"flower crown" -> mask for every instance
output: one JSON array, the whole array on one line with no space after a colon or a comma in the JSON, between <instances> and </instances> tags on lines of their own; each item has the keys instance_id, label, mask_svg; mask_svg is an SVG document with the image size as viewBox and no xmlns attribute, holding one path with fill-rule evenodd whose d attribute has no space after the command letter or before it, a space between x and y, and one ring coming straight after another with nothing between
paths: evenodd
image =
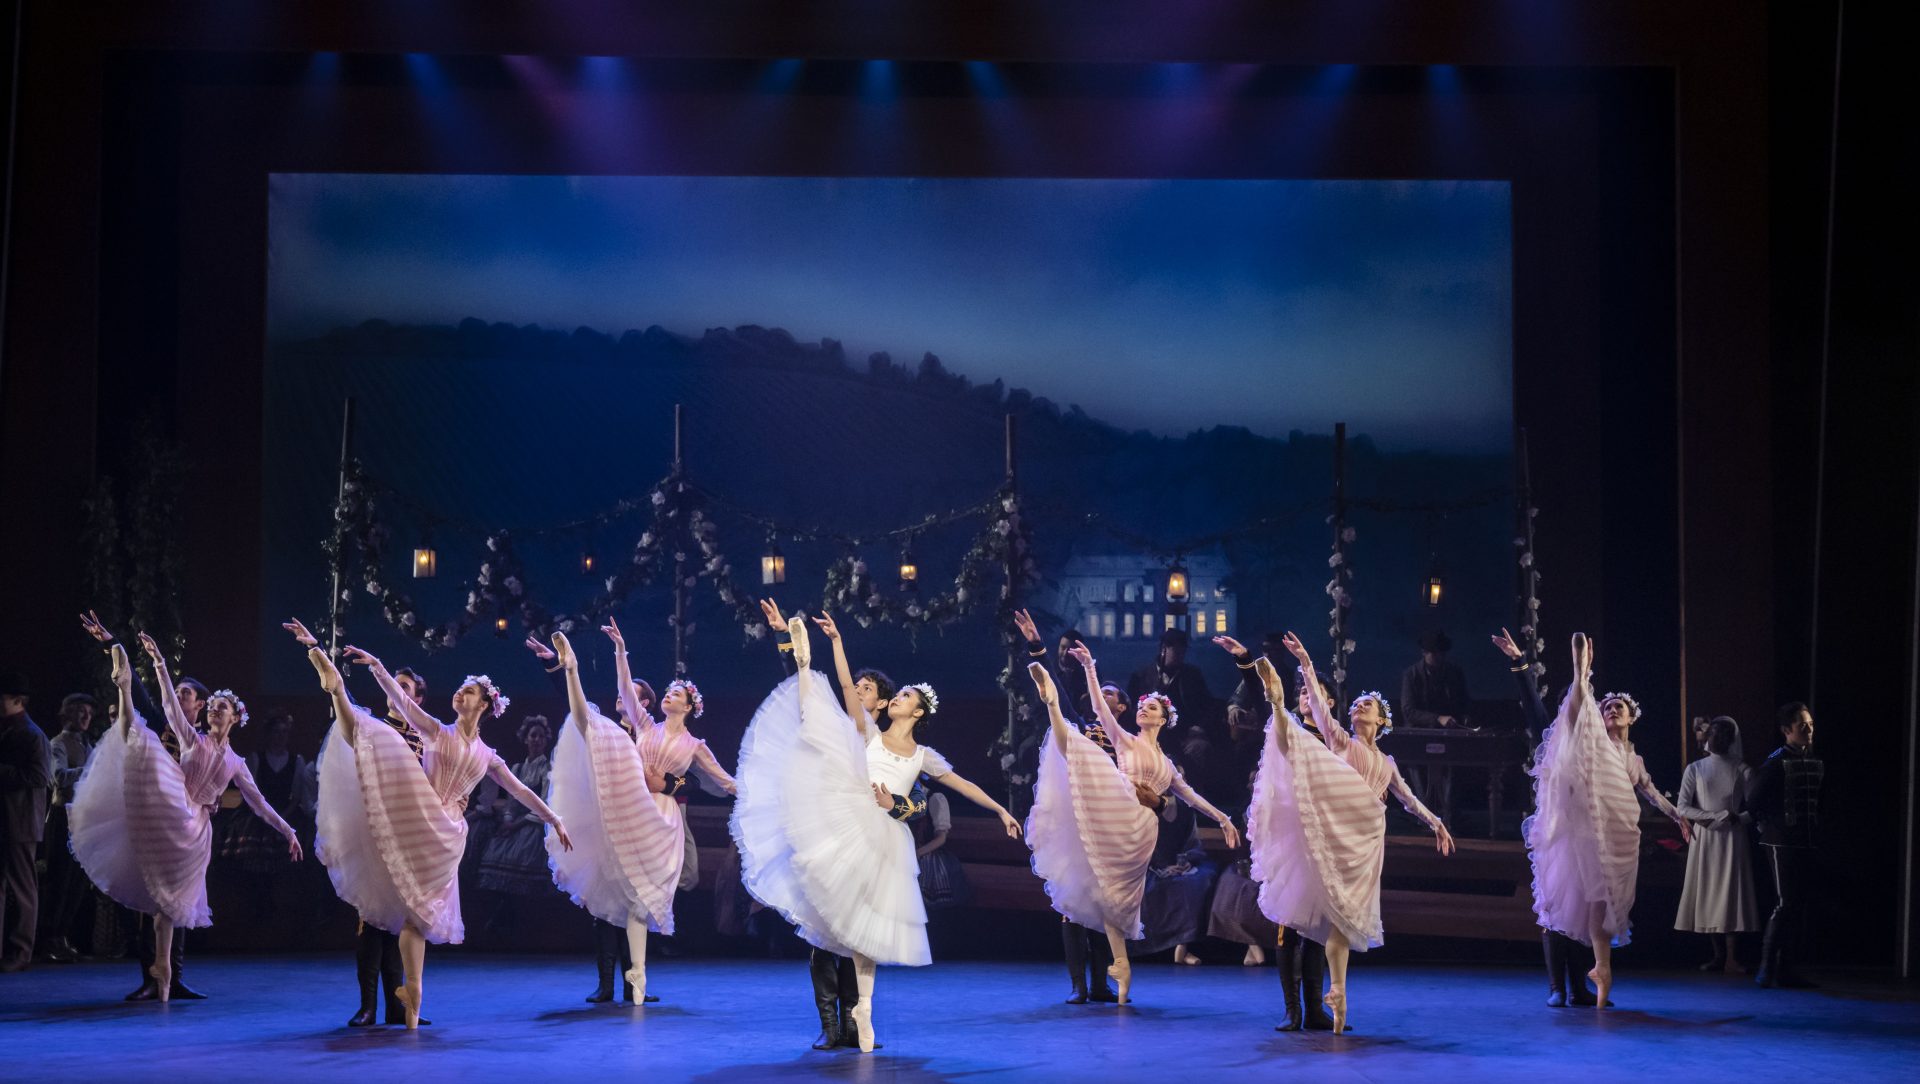
<instances>
[{"instance_id":1,"label":"flower crown","mask_svg":"<svg viewBox=\"0 0 1920 1084\"><path fill-rule=\"evenodd\" d=\"M911 689L920 693L925 705L927 715L937 714L939 702L938 697L929 683L916 683L904 686L902 690Z\"/></svg>"},{"instance_id":2,"label":"flower crown","mask_svg":"<svg viewBox=\"0 0 1920 1084\"><path fill-rule=\"evenodd\" d=\"M1641 707L1631 694L1620 692L1609 692L1600 698L1599 705L1604 709L1605 704L1611 700L1618 700L1625 704L1630 714L1630 718L1638 720L1642 713Z\"/></svg>"},{"instance_id":3,"label":"flower crown","mask_svg":"<svg viewBox=\"0 0 1920 1084\"><path fill-rule=\"evenodd\" d=\"M1365 691L1354 697L1352 703L1356 704L1363 700L1372 700L1377 704L1385 720L1385 726L1382 730L1390 730L1393 725L1393 716L1389 702L1379 691Z\"/></svg>"},{"instance_id":4,"label":"flower crown","mask_svg":"<svg viewBox=\"0 0 1920 1084\"><path fill-rule=\"evenodd\" d=\"M491 707L491 715L497 719L507 710L511 699L501 692L489 676L482 674L480 675L467 675L461 686L474 685L483 689L488 695Z\"/></svg>"},{"instance_id":5,"label":"flower crown","mask_svg":"<svg viewBox=\"0 0 1920 1084\"><path fill-rule=\"evenodd\" d=\"M704 708L703 696L695 683L684 679L677 679L669 683L662 699L677 689L682 690L686 695L693 708L692 717L697 719L703 714Z\"/></svg>"},{"instance_id":6,"label":"flower crown","mask_svg":"<svg viewBox=\"0 0 1920 1084\"><path fill-rule=\"evenodd\" d=\"M225 698L229 700L238 716L237 727L244 727L248 721L249 715L245 703L233 690L224 688L214 691L208 698L209 702L215 699Z\"/></svg>"},{"instance_id":7,"label":"flower crown","mask_svg":"<svg viewBox=\"0 0 1920 1084\"><path fill-rule=\"evenodd\" d=\"M1135 708L1137 719L1140 708L1150 701L1158 701L1161 705L1166 716L1166 726L1170 727L1178 725L1178 710L1166 694L1158 692L1150 692L1143 695L1137 700Z\"/></svg>"}]
</instances>

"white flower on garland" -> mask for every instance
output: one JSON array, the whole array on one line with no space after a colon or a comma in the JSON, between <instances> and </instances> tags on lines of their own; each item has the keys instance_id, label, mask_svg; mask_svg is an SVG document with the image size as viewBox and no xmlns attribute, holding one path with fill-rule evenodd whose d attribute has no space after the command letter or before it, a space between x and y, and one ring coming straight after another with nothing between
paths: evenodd
<instances>
[{"instance_id":1,"label":"white flower on garland","mask_svg":"<svg viewBox=\"0 0 1920 1084\"><path fill-rule=\"evenodd\" d=\"M511 595L517 596L522 593L522 586L520 581L515 576L509 576L503 581L503 585Z\"/></svg>"},{"instance_id":2,"label":"white flower on garland","mask_svg":"<svg viewBox=\"0 0 1920 1084\"><path fill-rule=\"evenodd\" d=\"M1338 568L1344 564L1344 555L1339 552L1335 552L1329 557L1328 561L1329 567Z\"/></svg>"},{"instance_id":3,"label":"white flower on garland","mask_svg":"<svg viewBox=\"0 0 1920 1084\"><path fill-rule=\"evenodd\" d=\"M410 611L402 614L399 620L399 624L402 629L412 628L417 622L417 615Z\"/></svg>"}]
</instances>

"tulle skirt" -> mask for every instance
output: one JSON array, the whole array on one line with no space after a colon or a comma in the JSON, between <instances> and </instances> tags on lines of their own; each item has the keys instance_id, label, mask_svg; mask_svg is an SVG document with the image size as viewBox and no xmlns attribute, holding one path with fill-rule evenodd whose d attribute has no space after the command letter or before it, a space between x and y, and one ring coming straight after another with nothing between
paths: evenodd
<instances>
[{"instance_id":1,"label":"tulle skirt","mask_svg":"<svg viewBox=\"0 0 1920 1084\"><path fill-rule=\"evenodd\" d=\"M1383 804L1359 772L1295 722L1290 714L1276 712L1269 720L1248 817L1252 877L1260 883L1258 901L1261 913L1278 925L1290 927L1322 945L1336 928L1343 933L1353 951L1363 951L1384 943L1379 902L1386 833Z\"/></svg>"},{"instance_id":2,"label":"tulle skirt","mask_svg":"<svg viewBox=\"0 0 1920 1084\"><path fill-rule=\"evenodd\" d=\"M356 908L364 922L394 934L411 924L433 943L461 943L464 937L457 873L468 833L464 816L442 804L406 741L389 724L358 711L351 746L337 723L329 732L320 756L315 849L341 899Z\"/></svg>"},{"instance_id":3,"label":"tulle skirt","mask_svg":"<svg viewBox=\"0 0 1920 1084\"><path fill-rule=\"evenodd\" d=\"M157 736L137 716L123 737L118 727L109 731L90 757L69 812L71 851L95 885L116 902L137 912L166 916L178 927L202 927L212 924L205 884L212 843L211 809L188 802L181 768L164 749Z\"/></svg>"},{"instance_id":4,"label":"tulle skirt","mask_svg":"<svg viewBox=\"0 0 1920 1084\"><path fill-rule=\"evenodd\" d=\"M784 915L807 943L841 956L862 955L881 963L921 966L931 962L926 932L926 912L917 883L918 868L910 830L877 806L872 792L864 745L852 723L828 691L828 678L813 671L802 692L799 676L787 679L770 694L757 711L742 740L737 771L738 793L729 826L742 858L742 880L753 897Z\"/></svg>"},{"instance_id":5,"label":"tulle skirt","mask_svg":"<svg viewBox=\"0 0 1920 1084\"><path fill-rule=\"evenodd\" d=\"M666 801L676 816L669 818L646 787L643 766L634 741L616 724L597 713L588 718L586 734L570 714L557 740L548 804L566 825L575 848L567 852L550 833L545 844L554 881L574 902L601 920L623 927L634 914L659 933L674 932L672 904L684 851L677 803Z\"/></svg>"},{"instance_id":6,"label":"tulle skirt","mask_svg":"<svg viewBox=\"0 0 1920 1084\"><path fill-rule=\"evenodd\" d=\"M1603 929L1615 947L1630 943L1630 912L1636 895L1640 837L1638 804L1627 766L1627 754L1609 739L1590 694L1583 696L1576 708L1571 691L1535 755L1535 813L1522 824L1533 870L1534 907L1539 925L1591 945L1594 907L1601 907Z\"/></svg>"},{"instance_id":7,"label":"tulle skirt","mask_svg":"<svg viewBox=\"0 0 1920 1084\"><path fill-rule=\"evenodd\" d=\"M1109 756L1083 734L1068 726L1064 749L1050 727L1040 754L1033 806L1025 827L1035 873L1042 878L1054 909L1071 921L1094 930L1112 926L1131 940L1142 936L1141 906L1157 829L1156 816L1138 802L1134 786Z\"/></svg>"}]
</instances>

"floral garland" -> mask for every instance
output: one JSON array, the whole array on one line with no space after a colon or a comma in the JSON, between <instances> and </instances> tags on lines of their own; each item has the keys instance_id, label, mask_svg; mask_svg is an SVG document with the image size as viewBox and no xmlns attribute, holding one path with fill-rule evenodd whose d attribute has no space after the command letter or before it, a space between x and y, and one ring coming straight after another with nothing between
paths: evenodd
<instances>
[{"instance_id":1,"label":"floral garland","mask_svg":"<svg viewBox=\"0 0 1920 1084\"><path fill-rule=\"evenodd\" d=\"M1329 635L1334 645L1333 662L1330 676L1338 698L1347 678L1347 663L1358 645L1348 634L1348 616L1352 603L1353 570L1345 549L1355 540L1356 532L1353 526L1346 523L1337 514L1328 517L1327 522L1333 526L1332 552L1328 562L1334 576L1323 590L1331 599Z\"/></svg>"},{"instance_id":2,"label":"floral garland","mask_svg":"<svg viewBox=\"0 0 1920 1084\"><path fill-rule=\"evenodd\" d=\"M1520 601L1522 611L1516 644L1523 652L1522 659L1527 665L1527 673L1544 701L1546 694L1543 680L1547 669L1542 659L1544 646L1541 634L1539 616L1541 602L1538 593L1541 576L1536 567L1534 547L1534 523L1539 510L1524 496L1521 502L1521 527L1513 541L1517 554L1517 564L1523 596Z\"/></svg>"}]
</instances>

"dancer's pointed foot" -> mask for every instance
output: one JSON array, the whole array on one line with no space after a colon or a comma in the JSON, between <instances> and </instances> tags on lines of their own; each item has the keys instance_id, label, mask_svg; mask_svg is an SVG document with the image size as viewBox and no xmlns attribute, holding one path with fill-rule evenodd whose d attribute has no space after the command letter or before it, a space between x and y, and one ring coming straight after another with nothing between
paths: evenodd
<instances>
[{"instance_id":1,"label":"dancer's pointed foot","mask_svg":"<svg viewBox=\"0 0 1920 1084\"><path fill-rule=\"evenodd\" d=\"M859 1048L863 1052L870 1052L875 1048L874 1035L871 1020L871 1001L863 1001L847 1011L855 1025Z\"/></svg>"},{"instance_id":2,"label":"dancer's pointed foot","mask_svg":"<svg viewBox=\"0 0 1920 1084\"><path fill-rule=\"evenodd\" d=\"M1117 988L1116 1001L1120 1004L1130 1004L1131 968L1130 961L1120 960L1107 968L1107 974L1114 982Z\"/></svg>"},{"instance_id":3,"label":"dancer's pointed foot","mask_svg":"<svg viewBox=\"0 0 1920 1084\"><path fill-rule=\"evenodd\" d=\"M646 995L646 972L644 967L636 965L630 968L624 973L627 997L631 1004L641 1004L651 1002L657 1002L659 998Z\"/></svg>"},{"instance_id":4,"label":"dancer's pointed foot","mask_svg":"<svg viewBox=\"0 0 1920 1084\"><path fill-rule=\"evenodd\" d=\"M399 1000L405 1011L405 1022L408 1030L416 1030L420 1024L420 991L414 986L408 983L395 990L395 998Z\"/></svg>"},{"instance_id":5,"label":"dancer's pointed foot","mask_svg":"<svg viewBox=\"0 0 1920 1084\"><path fill-rule=\"evenodd\" d=\"M162 959L149 967L149 974L153 978L157 991L158 1000L164 1003L171 1001L172 985L171 966L169 961Z\"/></svg>"},{"instance_id":6,"label":"dancer's pointed foot","mask_svg":"<svg viewBox=\"0 0 1920 1084\"><path fill-rule=\"evenodd\" d=\"M1346 1032L1347 1000L1344 988L1340 986L1332 986L1322 999L1323 1004L1330 1010L1334 1034Z\"/></svg>"},{"instance_id":7,"label":"dancer's pointed foot","mask_svg":"<svg viewBox=\"0 0 1920 1084\"><path fill-rule=\"evenodd\" d=\"M1267 961L1263 950L1257 945L1250 945L1243 959L1243 966L1264 966Z\"/></svg>"},{"instance_id":8,"label":"dancer's pointed foot","mask_svg":"<svg viewBox=\"0 0 1920 1084\"><path fill-rule=\"evenodd\" d=\"M1588 978L1594 983L1596 1007L1603 1009L1612 1006L1609 997L1612 982L1612 976L1610 967L1604 968L1597 966L1588 973Z\"/></svg>"},{"instance_id":9,"label":"dancer's pointed foot","mask_svg":"<svg viewBox=\"0 0 1920 1084\"><path fill-rule=\"evenodd\" d=\"M788 620L788 630L796 667L803 670L809 667L811 662L810 641L804 615L796 614Z\"/></svg>"}]
</instances>

